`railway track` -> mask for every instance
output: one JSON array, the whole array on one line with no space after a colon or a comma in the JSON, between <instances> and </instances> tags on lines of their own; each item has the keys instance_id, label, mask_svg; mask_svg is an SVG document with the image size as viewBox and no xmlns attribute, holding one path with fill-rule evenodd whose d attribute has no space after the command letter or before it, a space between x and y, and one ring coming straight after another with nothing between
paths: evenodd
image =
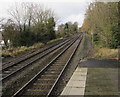
<instances>
[{"instance_id":1,"label":"railway track","mask_svg":"<svg viewBox=\"0 0 120 97\"><path fill-rule=\"evenodd\" d=\"M29 53L28 55L24 55L18 58L16 58L7 62L3 63L2 64L3 68L5 68L10 65L15 64L17 64L23 61L32 57L36 55L49 49L67 40L69 39L65 39L63 40L62 40L56 43L46 47L41 50L35 51L36 52L31 52L31 54ZM7 65L7 66L6 67L6 65Z\"/></svg>"},{"instance_id":2,"label":"railway track","mask_svg":"<svg viewBox=\"0 0 120 97\"><path fill-rule=\"evenodd\" d=\"M2 77L1 81L4 83L5 82L9 80L7 79L11 79L9 78L14 77L14 75L20 72L21 71L22 71L27 67L31 65L38 60L42 58L50 53L64 45L70 41L72 41L70 40L75 38L71 38L69 39L68 39L64 41L61 42L63 43L58 44L53 47L48 48L44 50L42 51L44 52L40 52L36 53L35 54L20 61L14 63L9 66L6 67L2 69Z\"/></svg>"},{"instance_id":3,"label":"railway track","mask_svg":"<svg viewBox=\"0 0 120 97\"><path fill-rule=\"evenodd\" d=\"M57 83L60 79L66 68L70 62L74 54L77 49L77 48L79 45L82 38L81 36L81 39L78 39L78 38L73 41L59 54L48 64L39 72L30 80L21 88L11 97L18 97L18 96L20 97L31 96L29 97L34 96L39 96L37 95L44 97L48 97L52 95L52 93L54 90L57 84Z\"/></svg>"}]
</instances>

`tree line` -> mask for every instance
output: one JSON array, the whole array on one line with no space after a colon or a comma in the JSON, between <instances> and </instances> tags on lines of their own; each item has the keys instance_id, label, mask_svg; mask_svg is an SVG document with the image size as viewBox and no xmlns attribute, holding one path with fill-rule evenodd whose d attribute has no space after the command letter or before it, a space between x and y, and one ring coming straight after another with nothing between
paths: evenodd
<instances>
[{"instance_id":1,"label":"tree line","mask_svg":"<svg viewBox=\"0 0 120 97\"><path fill-rule=\"evenodd\" d=\"M106 3L102 2L95 2L90 4L85 15L85 19L83 24L82 27L82 31L86 32L92 36L93 37L93 41L96 45L100 45L105 47L116 48L120 45L120 37L119 39L120 33L120 14L119 16L120 8L120 2L110 2Z\"/></svg>"},{"instance_id":2,"label":"tree line","mask_svg":"<svg viewBox=\"0 0 120 97\"><path fill-rule=\"evenodd\" d=\"M0 33L2 34L2 38L4 41L6 47L13 47L26 46L30 46L34 44L39 42L46 43L51 40L57 38L62 37L66 37L78 32L78 24L77 22L71 23L73 22L67 22L64 24L62 24L58 25L58 29L57 30L55 29L57 22L58 19L55 14L53 10L49 8L43 6L43 5L35 3L16 3L15 7L11 9L8 10L10 17L9 19L1 18L0 20L0 24L2 24L0 28L3 28L2 32L1 30ZM2 23L2 21L5 21L5 23Z\"/></svg>"},{"instance_id":3,"label":"tree line","mask_svg":"<svg viewBox=\"0 0 120 97\"><path fill-rule=\"evenodd\" d=\"M73 22L75 23L69 22L64 23L66 24L62 24L58 26L57 35L58 37L63 36L69 36L75 33L78 33L79 32L78 23L79 22Z\"/></svg>"},{"instance_id":4,"label":"tree line","mask_svg":"<svg viewBox=\"0 0 120 97\"><path fill-rule=\"evenodd\" d=\"M23 3L19 4L16 4L15 8L9 10L9 14L12 16L9 20L8 18L6 22L3 26L2 24L3 31L0 33L2 33L2 37L4 41L6 46L8 46L8 40L10 41L10 45L14 47L23 46L29 46L35 44L33 43L41 42L46 43L48 41L56 38L55 30L56 18L54 13L50 8L46 8L43 6L39 4L33 3ZM2 22L2 19L1 20Z\"/></svg>"}]
</instances>

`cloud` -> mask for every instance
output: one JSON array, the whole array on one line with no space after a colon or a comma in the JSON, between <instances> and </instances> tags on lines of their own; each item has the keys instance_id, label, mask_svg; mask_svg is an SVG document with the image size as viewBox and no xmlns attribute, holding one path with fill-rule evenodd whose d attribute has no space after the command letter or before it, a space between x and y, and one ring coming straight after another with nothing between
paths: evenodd
<instances>
[{"instance_id":1,"label":"cloud","mask_svg":"<svg viewBox=\"0 0 120 97\"><path fill-rule=\"evenodd\" d=\"M82 25L84 18L84 14L80 14L82 13L75 15L71 15L64 19L63 22L65 23L69 21L73 22L71 23L78 22L79 26L83 26Z\"/></svg>"},{"instance_id":2,"label":"cloud","mask_svg":"<svg viewBox=\"0 0 120 97\"><path fill-rule=\"evenodd\" d=\"M80 24L78 25L81 26L83 22L84 18L84 16L86 9L88 5L91 0L17 0L17 2L35 2L40 3L47 7L47 8L51 8L55 13L57 16L59 20L59 21L58 25L62 23L65 23L69 21L73 22L77 22L76 21ZM0 9L0 17L6 16L6 17L8 16L7 9L9 9L11 5L12 6L13 6L16 0L5 0L3 1L7 1L9 2L4 2L0 3L1 6L0 7L1 11Z\"/></svg>"},{"instance_id":3,"label":"cloud","mask_svg":"<svg viewBox=\"0 0 120 97\"><path fill-rule=\"evenodd\" d=\"M86 9L89 3L87 3L83 0L80 0L82 1L80 2L58 2L60 3L56 2L45 3L48 7L52 8L57 15L59 19L59 21L58 25L62 23L65 23L69 21L73 22L77 22L76 21L80 24L78 25L81 26L83 22L84 18L84 15L86 11ZM85 2L81 2L83 1Z\"/></svg>"},{"instance_id":4,"label":"cloud","mask_svg":"<svg viewBox=\"0 0 120 97\"><path fill-rule=\"evenodd\" d=\"M70 2L68 3L73 2L90 2L92 0L16 0L18 1L14 0L2 0L2 2L46 2L44 3L49 2L60 2L58 3L63 2Z\"/></svg>"}]
</instances>

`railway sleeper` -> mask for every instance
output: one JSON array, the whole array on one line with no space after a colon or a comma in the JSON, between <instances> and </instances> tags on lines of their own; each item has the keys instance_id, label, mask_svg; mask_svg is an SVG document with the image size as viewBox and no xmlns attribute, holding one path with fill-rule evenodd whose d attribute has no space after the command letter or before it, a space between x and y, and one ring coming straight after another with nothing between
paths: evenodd
<instances>
[{"instance_id":1,"label":"railway sleeper","mask_svg":"<svg viewBox=\"0 0 120 97\"><path fill-rule=\"evenodd\" d=\"M63 64L54 64L50 67L54 67L59 68L63 67L65 63Z\"/></svg>"},{"instance_id":2,"label":"railway sleeper","mask_svg":"<svg viewBox=\"0 0 120 97\"><path fill-rule=\"evenodd\" d=\"M28 91L28 89L33 90L39 89L40 90L50 89L52 85L39 85L35 86L37 85L32 85L31 87L27 89Z\"/></svg>"},{"instance_id":3,"label":"railway sleeper","mask_svg":"<svg viewBox=\"0 0 120 97\"><path fill-rule=\"evenodd\" d=\"M54 69L51 69L47 72L50 72L52 75L53 72L59 74L62 69L56 69L58 70Z\"/></svg>"},{"instance_id":4,"label":"railway sleeper","mask_svg":"<svg viewBox=\"0 0 120 97\"><path fill-rule=\"evenodd\" d=\"M41 76L44 77L53 77L56 76L54 77L58 76L58 74L54 74L50 73L49 74L45 74Z\"/></svg>"},{"instance_id":5,"label":"railway sleeper","mask_svg":"<svg viewBox=\"0 0 120 97\"><path fill-rule=\"evenodd\" d=\"M40 96L45 95L47 94L49 90L48 89L42 90L44 89L36 89L32 90L34 89L30 89L28 90L23 94L27 96L28 94L28 96L31 95L36 96L34 97L38 96L42 95ZM23 97L24 97L24 96L23 95Z\"/></svg>"},{"instance_id":6,"label":"railway sleeper","mask_svg":"<svg viewBox=\"0 0 120 97\"><path fill-rule=\"evenodd\" d=\"M56 79L58 77L56 76L43 76L41 77L44 81L44 79Z\"/></svg>"},{"instance_id":7,"label":"railway sleeper","mask_svg":"<svg viewBox=\"0 0 120 97\"><path fill-rule=\"evenodd\" d=\"M64 67L60 65L61 66L52 66L48 69L57 69L55 70L61 69Z\"/></svg>"},{"instance_id":8,"label":"railway sleeper","mask_svg":"<svg viewBox=\"0 0 120 97\"><path fill-rule=\"evenodd\" d=\"M9 74L2 74L2 78L3 78Z\"/></svg>"},{"instance_id":9,"label":"railway sleeper","mask_svg":"<svg viewBox=\"0 0 120 97\"><path fill-rule=\"evenodd\" d=\"M11 71L15 71L17 69L15 68L10 68L7 70Z\"/></svg>"},{"instance_id":10,"label":"railway sleeper","mask_svg":"<svg viewBox=\"0 0 120 97\"><path fill-rule=\"evenodd\" d=\"M56 73L60 72L60 70L50 69L49 68L48 72L56 72Z\"/></svg>"},{"instance_id":11,"label":"railway sleeper","mask_svg":"<svg viewBox=\"0 0 120 97\"><path fill-rule=\"evenodd\" d=\"M55 63L66 63L66 61L57 60Z\"/></svg>"},{"instance_id":12,"label":"railway sleeper","mask_svg":"<svg viewBox=\"0 0 120 97\"><path fill-rule=\"evenodd\" d=\"M57 74L57 75L61 72L51 72L53 71L49 72L51 71L46 71L45 74Z\"/></svg>"},{"instance_id":13,"label":"railway sleeper","mask_svg":"<svg viewBox=\"0 0 120 97\"><path fill-rule=\"evenodd\" d=\"M61 68L62 69L58 68L49 68L48 71L50 70L51 71L61 71L63 69Z\"/></svg>"},{"instance_id":14,"label":"railway sleeper","mask_svg":"<svg viewBox=\"0 0 120 97\"><path fill-rule=\"evenodd\" d=\"M3 71L2 74L8 74L12 72L9 70L5 70L7 71Z\"/></svg>"},{"instance_id":15,"label":"railway sleeper","mask_svg":"<svg viewBox=\"0 0 120 97\"><path fill-rule=\"evenodd\" d=\"M58 63L54 63L53 66L64 66L66 64L64 63L65 64L61 63L63 64Z\"/></svg>"},{"instance_id":16,"label":"railway sleeper","mask_svg":"<svg viewBox=\"0 0 120 97\"><path fill-rule=\"evenodd\" d=\"M37 86L45 86L52 85L54 84L46 83L35 83L32 85Z\"/></svg>"},{"instance_id":17,"label":"railway sleeper","mask_svg":"<svg viewBox=\"0 0 120 97\"><path fill-rule=\"evenodd\" d=\"M37 82L33 84L52 84L56 81L54 80L40 80L36 81Z\"/></svg>"},{"instance_id":18,"label":"railway sleeper","mask_svg":"<svg viewBox=\"0 0 120 97\"><path fill-rule=\"evenodd\" d=\"M66 63L68 61L64 62L60 61L61 62L56 62L53 64L60 64L61 65Z\"/></svg>"}]
</instances>

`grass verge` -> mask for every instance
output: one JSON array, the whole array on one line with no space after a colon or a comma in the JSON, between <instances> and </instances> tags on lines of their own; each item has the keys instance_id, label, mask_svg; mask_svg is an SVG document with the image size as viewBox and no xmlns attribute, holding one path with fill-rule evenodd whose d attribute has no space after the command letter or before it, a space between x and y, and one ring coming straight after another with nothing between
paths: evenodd
<instances>
[{"instance_id":1,"label":"grass verge","mask_svg":"<svg viewBox=\"0 0 120 97\"><path fill-rule=\"evenodd\" d=\"M12 48L9 48L2 51L1 54L3 57L14 57L23 52L28 51L35 49L41 48L46 45L51 44L63 39L64 38L59 38L52 40L46 43L47 44L41 43L37 43L32 46L26 47L28 46L23 46L15 48L16 47Z\"/></svg>"},{"instance_id":2,"label":"grass verge","mask_svg":"<svg viewBox=\"0 0 120 97\"><path fill-rule=\"evenodd\" d=\"M118 49L114 49L106 48L95 47L94 50L95 52L94 57L97 58L118 58Z\"/></svg>"}]
</instances>

